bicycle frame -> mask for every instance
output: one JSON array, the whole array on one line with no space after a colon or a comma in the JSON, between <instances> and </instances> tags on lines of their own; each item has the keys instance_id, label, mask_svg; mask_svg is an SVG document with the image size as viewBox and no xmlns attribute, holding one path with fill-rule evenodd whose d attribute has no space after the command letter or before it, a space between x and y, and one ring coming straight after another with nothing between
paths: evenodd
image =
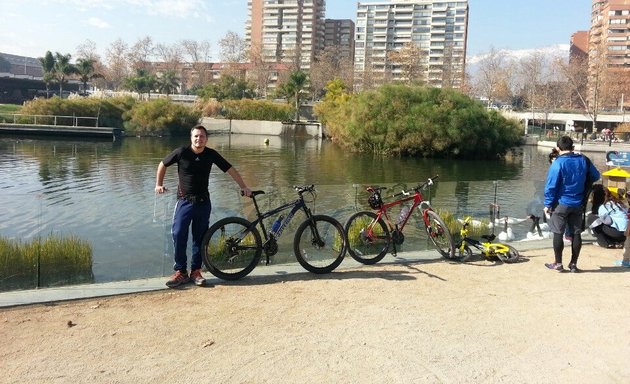
<instances>
[{"instance_id":1,"label":"bicycle frame","mask_svg":"<svg viewBox=\"0 0 630 384\"><path fill-rule=\"evenodd\" d=\"M428 206L422 209L422 214L425 224L428 224L426 211L431 209L424 199L422 195L418 190L412 195L408 196L389 203L384 203L377 213L377 221L380 220L384 215L385 221L388 225L390 229L396 228L397 227L399 231L403 231L412 214L417 207L423 205L422 203L424 203ZM414 200L411 207L400 224L397 223L393 225L388 213L389 208L400 205L412 200ZM393 197L397 197L403 193L399 193Z\"/></svg>"},{"instance_id":2,"label":"bicycle frame","mask_svg":"<svg viewBox=\"0 0 630 384\"><path fill-rule=\"evenodd\" d=\"M397 198L397 200L389 203L383 203L377 212L377 221L381 219L384 216L390 229L396 229L401 232L403 232L405 227L416 208L421 207L422 216L425 226L430 225L427 212L432 210L429 202L425 200L421 192L427 185L432 185L437 176L435 176L423 184L413 188L413 193L411 196L410 192L403 191L393 195L392 197ZM401 222L394 225L392 223L388 213L389 208L400 205L413 200L412 205ZM380 189L376 192L380 194ZM375 190L371 188L373 192ZM400 196L406 196L401 198Z\"/></svg>"},{"instance_id":3,"label":"bicycle frame","mask_svg":"<svg viewBox=\"0 0 630 384\"><path fill-rule=\"evenodd\" d=\"M312 219L312 213L305 203L302 191L297 199L291 202L285 203L277 207L265 212L261 212L257 201L253 193L252 198L256 212L257 218L251 222L251 226L247 230L260 226L264 239L264 241L262 245L266 256L266 265L269 265L270 261L269 257L275 255L278 251L276 241L281 235L286 227L291 221L296 213L301 210L305 213L307 220ZM279 213L290 209L290 210L286 217L282 220L278 229L272 233L265 228L264 220L270 217L274 217ZM318 234L314 234L318 239Z\"/></svg>"},{"instance_id":4,"label":"bicycle frame","mask_svg":"<svg viewBox=\"0 0 630 384\"><path fill-rule=\"evenodd\" d=\"M463 251L466 244L470 245L477 249L486 257L490 257L494 256L498 254L505 254L510 252L510 248L505 245L500 243L496 243L492 241L494 239L494 235L489 235L493 238L487 238L488 241L484 242L468 237L468 232L469 218L467 218L462 227L460 231L461 241L457 248Z\"/></svg>"}]
</instances>

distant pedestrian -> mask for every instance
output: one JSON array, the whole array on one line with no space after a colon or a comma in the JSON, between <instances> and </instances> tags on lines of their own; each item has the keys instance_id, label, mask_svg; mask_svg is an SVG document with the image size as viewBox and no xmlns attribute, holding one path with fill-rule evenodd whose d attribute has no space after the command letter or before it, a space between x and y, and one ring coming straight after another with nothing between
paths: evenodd
<instances>
[{"instance_id":1,"label":"distant pedestrian","mask_svg":"<svg viewBox=\"0 0 630 384\"><path fill-rule=\"evenodd\" d=\"M545 188L544 212L551 215L549 223L550 230L553 234L554 262L545 264L547 268L558 271L564 271L562 260L562 255L564 248L563 235L568 225L573 232L571 243L571 260L568 267L571 272L578 272L577 264L582 244L581 233L584 229L582 220L585 200L591 185L600 178L600 173L587 157L573 152L574 148L573 140L568 136L562 136L557 142L558 156L551 164L548 171Z\"/></svg>"}]
</instances>

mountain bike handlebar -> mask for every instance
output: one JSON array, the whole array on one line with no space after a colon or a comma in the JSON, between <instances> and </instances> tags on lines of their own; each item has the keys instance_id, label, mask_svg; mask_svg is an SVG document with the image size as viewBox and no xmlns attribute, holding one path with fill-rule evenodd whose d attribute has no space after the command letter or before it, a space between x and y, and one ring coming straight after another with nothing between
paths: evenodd
<instances>
[{"instance_id":1,"label":"mountain bike handlebar","mask_svg":"<svg viewBox=\"0 0 630 384\"><path fill-rule=\"evenodd\" d=\"M294 185L293 187L299 195L301 195L306 192L314 193L315 192L315 188L314 184L309 184L311 185ZM264 194L266 193L262 190L254 190L256 191L251 191L251 196L248 197L254 198L257 195ZM243 191L240 192L241 196L245 196L244 195Z\"/></svg>"},{"instance_id":2,"label":"mountain bike handlebar","mask_svg":"<svg viewBox=\"0 0 630 384\"><path fill-rule=\"evenodd\" d=\"M413 192L419 192L429 186L434 184L434 181L440 176L438 175L435 176L427 179L424 183L420 184L413 188L408 190L403 190L399 193L393 195L392 197L407 196L408 196Z\"/></svg>"}]
</instances>

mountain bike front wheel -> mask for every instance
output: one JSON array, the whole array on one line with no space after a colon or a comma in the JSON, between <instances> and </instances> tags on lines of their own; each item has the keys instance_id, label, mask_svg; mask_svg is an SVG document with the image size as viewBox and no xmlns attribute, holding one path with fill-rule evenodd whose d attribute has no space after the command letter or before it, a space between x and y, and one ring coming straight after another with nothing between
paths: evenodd
<instances>
[{"instance_id":1,"label":"mountain bike front wheel","mask_svg":"<svg viewBox=\"0 0 630 384\"><path fill-rule=\"evenodd\" d=\"M324 215L315 215L302 223L296 231L294 239L294 250L296 258L303 268L313 273L322 274L331 272L341 264L345 255L346 249L346 244L343 227L337 220L332 217Z\"/></svg>"},{"instance_id":2,"label":"mountain bike front wheel","mask_svg":"<svg viewBox=\"0 0 630 384\"><path fill-rule=\"evenodd\" d=\"M348 251L352 258L361 263L369 265L374 264L382 260L388 251L391 241L391 236L387 226L382 219L377 220L377 214L369 211L362 211L354 214L348 219L345 225L345 231L348 247Z\"/></svg>"},{"instance_id":3,"label":"mountain bike front wheel","mask_svg":"<svg viewBox=\"0 0 630 384\"><path fill-rule=\"evenodd\" d=\"M450 259L455 257L455 245L450 232L445 223L435 211L428 209L426 212L425 229L429 238L436 248L443 257Z\"/></svg>"},{"instance_id":4,"label":"mountain bike front wheel","mask_svg":"<svg viewBox=\"0 0 630 384\"><path fill-rule=\"evenodd\" d=\"M249 274L258 264L262 254L262 241L258 230L248 220L238 217L228 217L218 221L207 230L202 241L202 253L203 261L209 272L220 279L229 280L237 280Z\"/></svg>"}]
</instances>

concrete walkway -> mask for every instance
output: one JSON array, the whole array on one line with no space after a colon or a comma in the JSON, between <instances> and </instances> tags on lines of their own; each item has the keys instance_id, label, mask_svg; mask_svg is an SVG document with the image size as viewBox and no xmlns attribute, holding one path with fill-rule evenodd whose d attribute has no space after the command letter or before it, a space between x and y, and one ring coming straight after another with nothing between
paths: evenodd
<instances>
[{"instance_id":1,"label":"concrete walkway","mask_svg":"<svg viewBox=\"0 0 630 384\"><path fill-rule=\"evenodd\" d=\"M0 308L36 304L111 296L169 289L164 285L168 277L157 277L146 279L59 287L12 291L0 293ZM387 254L381 263L410 263L429 260L444 261L434 250L399 253L397 258ZM297 263L280 265L258 266L249 276L265 276L294 274L304 272L301 266ZM509 243L521 252L533 249L540 249L549 248L550 255L552 255L552 246L551 239L523 241ZM337 270L346 270L362 266L348 255ZM208 285L230 284L231 283L215 278L206 271L205 275ZM592 236L583 235L584 244L592 242Z\"/></svg>"}]
</instances>

